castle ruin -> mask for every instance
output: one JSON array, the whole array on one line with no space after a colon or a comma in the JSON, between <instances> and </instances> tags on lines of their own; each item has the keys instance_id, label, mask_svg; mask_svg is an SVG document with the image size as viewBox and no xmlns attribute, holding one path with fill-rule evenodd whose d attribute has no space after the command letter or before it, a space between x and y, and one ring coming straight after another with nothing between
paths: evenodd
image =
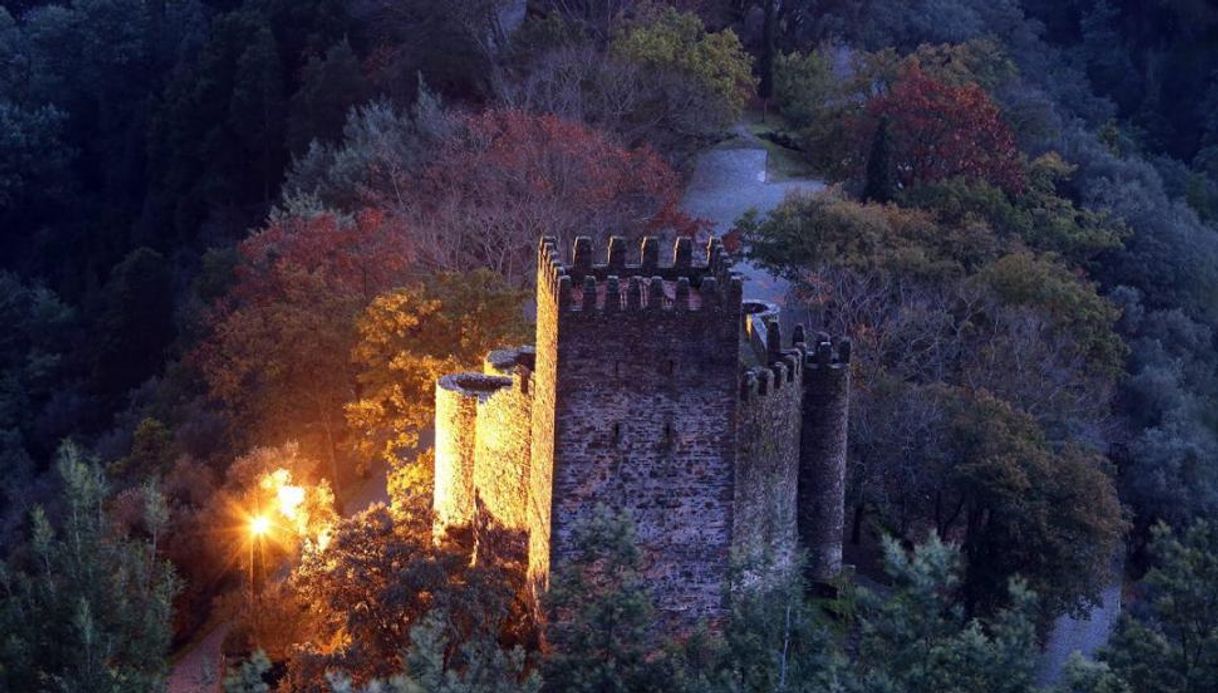
<instances>
[{"instance_id":1,"label":"castle ruin","mask_svg":"<svg viewBox=\"0 0 1218 693\"><path fill-rule=\"evenodd\" d=\"M658 240L646 237L630 263L624 238L611 238L603 265L594 261L590 238L575 239L570 264L561 262L556 239L542 239L538 255L536 346L498 350L487 356L482 372L442 376L436 385L435 510L437 537L490 522L519 534L533 588L544 591L552 569L574 553L573 529L599 505L627 512L633 520L656 605L665 616L680 623L715 622L724 617L733 559L765 554L774 570L786 569L800 548L806 553L811 580L830 581L841 567L850 344L795 328L789 344L783 344L776 306L742 299L742 285L718 238L707 243L705 257L695 260L690 238L677 239L671 263L660 264Z\"/></svg>"}]
</instances>

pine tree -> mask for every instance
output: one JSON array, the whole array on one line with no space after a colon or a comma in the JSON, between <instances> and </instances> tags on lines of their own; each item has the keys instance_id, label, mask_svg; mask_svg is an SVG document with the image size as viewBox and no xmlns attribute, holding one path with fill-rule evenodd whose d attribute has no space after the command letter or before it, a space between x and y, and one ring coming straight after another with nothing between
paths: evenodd
<instances>
[{"instance_id":1,"label":"pine tree","mask_svg":"<svg viewBox=\"0 0 1218 693\"><path fill-rule=\"evenodd\" d=\"M9 568L0 565L0 584L5 598L0 604L0 662L0 689L6 690L135 691L161 689L168 672L167 656L172 632L170 623L172 600L179 586L168 564L155 556L155 544L115 535L104 508L109 495L107 482L98 464L86 460L76 445L64 444L56 467L64 486L62 521L57 529L44 511L36 508L31 518L32 534L21 561ZM153 501L145 524L156 532L163 526L163 505Z\"/></svg>"},{"instance_id":2,"label":"pine tree","mask_svg":"<svg viewBox=\"0 0 1218 693\"><path fill-rule=\"evenodd\" d=\"M574 530L578 553L566 559L553 576L546 604L552 620L546 632L554 651L544 663L543 673L546 691L640 691L661 690L661 663L654 656L660 648L654 636L655 612L641 569L643 556L636 543L633 525L628 517L614 514L601 505L586 523Z\"/></svg>"},{"instance_id":3,"label":"pine tree","mask_svg":"<svg viewBox=\"0 0 1218 693\"><path fill-rule=\"evenodd\" d=\"M270 672L271 664L265 652L260 649L252 654L249 659L242 661L230 669L223 682L224 693L266 693L271 690L264 677Z\"/></svg>"},{"instance_id":4,"label":"pine tree","mask_svg":"<svg viewBox=\"0 0 1218 693\"><path fill-rule=\"evenodd\" d=\"M1137 618L1125 616L1102 659L1135 690L1153 693L1199 693L1212 690L1218 674L1218 531L1206 521L1199 521L1177 536L1165 525L1156 526L1151 547L1156 563L1143 580L1147 598L1143 611Z\"/></svg>"},{"instance_id":5,"label":"pine tree","mask_svg":"<svg viewBox=\"0 0 1218 693\"><path fill-rule=\"evenodd\" d=\"M1038 655L1035 633L1035 596L1018 581L1011 582L1011 606L986 623L966 617L959 599L960 577L960 551L933 537L909 554L890 538L885 544L886 568L893 583L893 592L882 596L860 589L860 623L858 656L852 663L854 682L864 691L989 691L995 693L1023 693L1034 690L1034 671Z\"/></svg>"}]
</instances>

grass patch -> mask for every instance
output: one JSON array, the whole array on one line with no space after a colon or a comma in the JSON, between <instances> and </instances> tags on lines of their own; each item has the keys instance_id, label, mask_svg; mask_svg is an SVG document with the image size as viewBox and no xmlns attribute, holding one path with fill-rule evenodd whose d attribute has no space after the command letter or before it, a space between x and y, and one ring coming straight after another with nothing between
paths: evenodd
<instances>
[{"instance_id":1,"label":"grass patch","mask_svg":"<svg viewBox=\"0 0 1218 693\"><path fill-rule=\"evenodd\" d=\"M745 123L748 130L767 151L767 180L774 182L817 177L817 172L806 160L801 152L785 147L773 141L766 136L790 130L786 119L776 112L765 113L758 111L751 111L745 115Z\"/></svg>"}]
</instances>

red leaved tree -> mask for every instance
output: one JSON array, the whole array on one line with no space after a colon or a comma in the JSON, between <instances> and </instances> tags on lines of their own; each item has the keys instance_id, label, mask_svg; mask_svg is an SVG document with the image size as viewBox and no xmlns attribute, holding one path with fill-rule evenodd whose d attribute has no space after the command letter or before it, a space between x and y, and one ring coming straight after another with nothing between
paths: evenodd
<instances>
[{"instance_id":1,"label":"red leaved tree","mask_svg":"<svg viewBox=\"0 0 1218 693\"><path fill-rule=\"evenodd\" d=\"M955 86L938 81L926 75L916 61L906 67L888 91L871 99L856 126L859 151L867 151L880 121L887 120L890 140L891 164L902 186L909 187L959 176L983 180L1016 194L1024 187L1023 167L1013 133L1002 117L1000 110L981 87L975 84Z\"/></svg>"},{"instance_id":2,"label":"red leaved tree","mask_svg":"<svg viewBox=\"0 0 1218 693\"><path fill-rule=\"evenodd\" d=\"M466 271L489 266L516 285L528 281L537 238L546 234L566 241L581 233L600 238L612 234L632 235L665 228L691 234L698 225L677 210L680 188L677 174L649 148L626 149L584 125L548 115L537 115L515 110L496 110L466 117L454 135L445 142L413 192L410 213L422 262L437 269Z\"/></svg>"},{"instance_id":3,"label":"red leaved tree","mask_svg":"<svg viewBox=\"0 0 1218 693\"><path fill-rule=\"evenodd\" d=\"M271 444L290 439L299 440L306 451L330 462L329 475L339 484L339 458L345 432L343 405L354 397L356 372L350 358L356 338L355 318L377 295L404 282L413 254L408 233L378 212L367 211L347 220L329 212L307 217L278 217L240 244L234 285L227 296L212 306L207 317L212 331L193 354L213 397L225 404L249 443Z\"/></svg>"}]
</instances>

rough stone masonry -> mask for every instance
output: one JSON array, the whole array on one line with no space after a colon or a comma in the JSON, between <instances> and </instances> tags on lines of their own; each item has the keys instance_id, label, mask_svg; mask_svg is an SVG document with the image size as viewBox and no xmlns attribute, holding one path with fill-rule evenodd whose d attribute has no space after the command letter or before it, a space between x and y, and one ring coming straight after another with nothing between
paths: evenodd
<instances>
[{"instance_id":1,"label":"rough stone masonry","mask_svg":"<svg viewBox=\"0 0 1218 693\"><path fill-rule=\"evenodd\" d=\"M487 356L482 372L442 376L436 384L435 531L439 542L491 523L518 534L535 594L545 590L552 570L575 553L573 532L600 504L632 517L656 604L667 620L683 625L718 622L725 616L733 567L744 564L759 578L789 570L802 549L812 581L829 582L841 568L850 345L819 333L810 341L801 327L784 346L775 305L742 299L742 284L718 239L710 240L702 257L695 259L690 239L678 238L669 263L660 264L658 240L646 237L630 259L624 238L611 238L602 263L595 262L590 238L575 239L569 264L561 261L556 239L542 239L538 252L536 346L498 350Z\"/></svg>"}]
</instances>

